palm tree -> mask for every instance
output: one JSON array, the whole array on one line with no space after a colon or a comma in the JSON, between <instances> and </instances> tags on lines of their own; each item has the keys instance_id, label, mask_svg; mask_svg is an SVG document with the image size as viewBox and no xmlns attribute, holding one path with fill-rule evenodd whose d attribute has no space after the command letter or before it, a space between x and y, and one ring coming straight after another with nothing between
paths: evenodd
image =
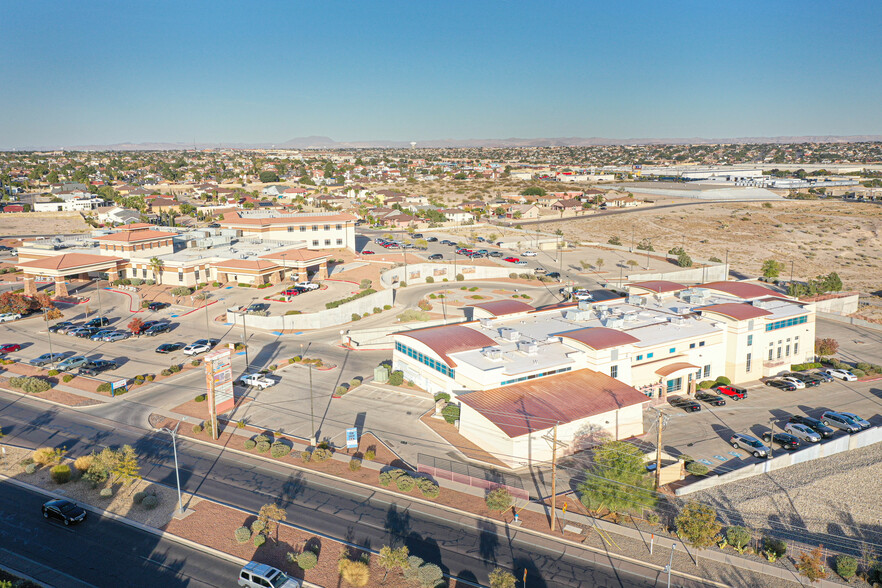
<instances>
[{"instance_id":1,"label":"palm tree","mask_svg":"<svg viewBox=\"0 0 882 588\"><path fill-rule=\"evenodd\" d=\"M152 257L149 262L149 264L154 274L157 284L161 284L161 274L164 267L164 262L157 257Z\"/></svg>"}]
</instances>

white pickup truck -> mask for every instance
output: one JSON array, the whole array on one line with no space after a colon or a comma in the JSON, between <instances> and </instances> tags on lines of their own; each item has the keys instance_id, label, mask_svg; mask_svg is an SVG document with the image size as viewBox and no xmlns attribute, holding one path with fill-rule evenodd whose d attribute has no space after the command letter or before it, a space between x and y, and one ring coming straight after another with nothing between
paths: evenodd
<instances>
[{"instance_id":1,"label":"white pickup truck","mask_svg":"<svg viewBox=\"0 0 882 588\"><path fill-rule=\"evenodd\" d=\"M243 386L256 387L262 390L272 386L276 385L276 381L268 378L262 374L257 373L253 374L248 374L241 377L237 383Z\"/></svg>"}]
</instances>

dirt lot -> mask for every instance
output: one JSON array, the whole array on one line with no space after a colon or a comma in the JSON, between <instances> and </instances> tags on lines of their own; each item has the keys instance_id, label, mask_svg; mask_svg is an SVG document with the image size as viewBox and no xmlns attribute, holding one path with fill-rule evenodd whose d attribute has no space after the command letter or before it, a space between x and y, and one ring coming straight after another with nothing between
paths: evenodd
<instances>
[{"instance_id":1,"label":"dirt lot","mask_svg":"<svg viewBox=\"0 0 882 588\"><path fill-rule=\"evenodd\" d=\"M11 213L3 214L0 220L0 235L7 236L17 236L59 234L85 233L90 230L79 213L73 212L66 213L52 212L33 212L29 213Z\"/></svg>"},{"instance_id":2,"label":"dirt lot","mask_svg":"<svg viewBox=\"0 0 882 588\"><path fill-rule=\"evenodd\" d=\"M684 246L687 252L698 258L707 259L714 256L725 260L726 252L733 271L757 277L764 259L774 258L788 265L781 278L789 278L791 261L795 279L805 279L832 271L838 271L846 290L874 291L879 289L882 264L882 241L879 236L882 225L882 207L868 203L848 203L832 201L788 201L772 203L711 203L668 209L636 209L629 213L563 221L560 225L568 239L587 239L604 242L614 235L627 244L635 224L637 238L650 238L656 251L664 252L675 246Z\"/></svg>"}]
</instances>

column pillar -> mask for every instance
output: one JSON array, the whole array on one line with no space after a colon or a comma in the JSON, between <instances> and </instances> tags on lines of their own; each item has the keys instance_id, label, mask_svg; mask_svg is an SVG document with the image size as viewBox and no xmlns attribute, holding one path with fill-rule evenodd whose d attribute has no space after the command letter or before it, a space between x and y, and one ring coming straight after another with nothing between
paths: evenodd
<instances>
[{"instance_id":1,"label":"column pillar","mask_svg":"<svg viewBox=\"0 0 882 588\"><path fill-rule=\"evenodd\" d=\"M318 271L316 275L317 279L328 279L328 270L327 261L323 261L319 266Z\"/></svg>"},{"instance_id":2,"label":"column pillar","mask_svg":"<svg viewBox=\"0 0 882 588\"><path fill-rule=\"evenodd\" d=\"M217 281L222 284L227 282L228 281L228 277L226 273L224 272L218 272L217 275Z\"/></svg>"},{"instance_id":3,"label":"column pillar","mask_svg":"<svg viewBox=\"0 0 882 588\"><path fill-rule=\"evenodd\" d=\"M63 276L57 276L55 279L55 297L66 297L69 295L66 283Z\"/></svg>"},{"instance_id":4,"label":"column pillar","mask_svg":"<svg viewBox=\"0 0 882 588\"><path fill-rule=\"evenodd\" d=\"M297 272L298 276L297 281L301 282L306 281L307 281L308 277L307 270L305 267L300 267L302 268L297 268Z\"/></svg>"},{"instance_id":5,"label":"column pillar","mask_svg":"<svg viewBox=\"0 0 882 588\"><path fill-rule=\"evenodd\" d=\"M27 296L36 296L37 292L35 281L35 276L27 274L25 274L23 278L24 282L24 294Z\"/></svg>"}]
</instances>

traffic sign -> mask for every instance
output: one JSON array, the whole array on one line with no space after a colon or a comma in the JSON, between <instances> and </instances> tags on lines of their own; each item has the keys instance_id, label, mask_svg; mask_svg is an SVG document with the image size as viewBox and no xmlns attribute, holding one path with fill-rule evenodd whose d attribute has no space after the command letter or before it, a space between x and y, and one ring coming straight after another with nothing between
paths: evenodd
<instances>
[{"instance_id":1,"label":"traffic sign","mask_svg":"<svg viewBox=\"0 0 882 588\"><path fill-rule=\"evenodd\" d=\"M357 449L358 445L358 432L357 428L346 428L346 445L347 449L353 448Z\"/></svg>"}]
</instances>

